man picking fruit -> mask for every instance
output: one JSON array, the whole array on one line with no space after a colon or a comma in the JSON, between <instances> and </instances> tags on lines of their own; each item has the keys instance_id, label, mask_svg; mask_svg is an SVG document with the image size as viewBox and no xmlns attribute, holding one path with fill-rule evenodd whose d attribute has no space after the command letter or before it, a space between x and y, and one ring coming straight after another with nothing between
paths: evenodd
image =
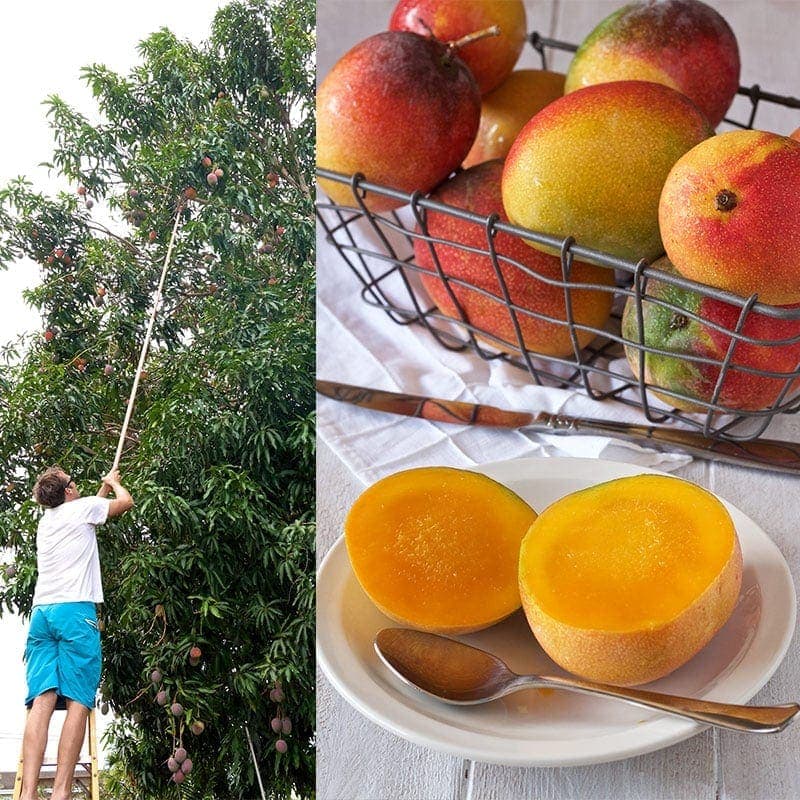
<instances>
[{"instance_id":1,"label":"man picking fruit","mask_svg":"<svg viewBox=\"0 0 800 800\"><path fill-rule=\"evenodd\" d=\"M51 800L68 800L90 710L93 706L101 674L100 634L95 605L103 600L96 526L133 508L133 498L121 484L119 470L113 470L104 477L96 496L83 498L71 476L59 467L51 467L38 477L32 496L44 510L37 532L37 557L38 575L25 654L28 690L26 704L30 710L23 739L23 782L21 800L35 800L50 720L59 698L65 700L67 712L59 743L58 763ZM114 499L107 498L113 490Z\"/></svg>"}]
</instances>

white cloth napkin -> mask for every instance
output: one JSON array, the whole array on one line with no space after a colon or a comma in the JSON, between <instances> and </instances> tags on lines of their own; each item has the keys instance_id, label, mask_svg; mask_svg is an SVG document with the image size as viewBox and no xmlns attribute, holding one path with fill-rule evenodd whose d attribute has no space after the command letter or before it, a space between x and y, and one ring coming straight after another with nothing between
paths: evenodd
<instances>
[{"instance_id":1,"label":"white cloth napkin","mask_svg":"<svg viewBox=\"0 0 800 800\"><path fill-rule=\"evenodd\" d=\"M397 325L382 309L371 306L362 299L362 284L334 247L325 241L325 232L318 225L317 258L317 370L318 378L379 389L487 404L510 410L561 412L569 415L645 423L642 412L618 402L593 400L580 390L536 386L526 371L499 360L486 361L469 351L453 352L439 345L422 325ZM608 437L533 434L520 431L438 423L365 409L318 396L318 434L365 485L393 472L414 466L439 465L462 467L531 455L589 457L617 460L670 471L689 463L692 457L678 453L661 453ZM347 227L358 245L375 248L375 235L361 222ZM376 275L390 266L371 259Z\"/></svg>"}]
</instances>

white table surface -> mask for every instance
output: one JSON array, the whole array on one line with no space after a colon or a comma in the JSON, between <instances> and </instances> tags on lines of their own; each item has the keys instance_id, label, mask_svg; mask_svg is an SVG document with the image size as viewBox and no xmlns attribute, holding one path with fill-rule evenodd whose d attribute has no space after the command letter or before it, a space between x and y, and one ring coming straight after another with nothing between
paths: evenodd
<instances>
[{"instance_id":1,"label":"white table surface","mask_svg":"<svg viewBox=\"0 0 800 800\"><path fill-rule=\"evenodd\" d=\"M317 783L319 800L632 800L797 800L800 796L800 724L778 735L758 736L708 730L673 747L623 761L585 767L517 769L477 763L423 749L381 729L350 707L320 674L317 689L318 729ZM800 0L721 2L709 2L723 14L736 32L742 54L742 81L781 94L799 96L800 54ZM705 486L737 505L772 537L788 562L796 585L800 585L800 479L725 465L696 461L675 473ZM393 3L384 0L318 0L318 65L321 78L351 45L386 26ZM346 511L364 487L325 443L319 440L317 478L318 560L325 555L341 532ZM616 2L557 1L528 3L529 27L557 39L577 42L603 17L621 4ZM800 642L796 635L784 662L753 703L770 704L800 699ZM786 134L800 125L800 111L764 109L759 114L760 127ZM779 435L800 442L800 418L782 422ZM519 66L538 66L536 54L529 50Z\"/></svg>"}]
</instances>

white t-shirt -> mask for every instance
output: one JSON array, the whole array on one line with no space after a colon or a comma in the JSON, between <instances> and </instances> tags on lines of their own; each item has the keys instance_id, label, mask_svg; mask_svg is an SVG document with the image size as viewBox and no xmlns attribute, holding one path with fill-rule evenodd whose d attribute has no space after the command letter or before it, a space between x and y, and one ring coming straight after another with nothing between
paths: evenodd
<instances>
[{"instance_id":1,"label":"white t-shirt","mask_svg":"<svg viewBox=\"0 0 800 800\"><path fill-rule=\"evenodd\" d=\"M40 605L65 602L86 602L103 603L103 597L98 549L95 528L107 520L110 503L109 499L92 496L65 502L54 508L46 508L38 526L37 537L37 555L38 577L32 605Z\"/></svg>"}]
</instances>

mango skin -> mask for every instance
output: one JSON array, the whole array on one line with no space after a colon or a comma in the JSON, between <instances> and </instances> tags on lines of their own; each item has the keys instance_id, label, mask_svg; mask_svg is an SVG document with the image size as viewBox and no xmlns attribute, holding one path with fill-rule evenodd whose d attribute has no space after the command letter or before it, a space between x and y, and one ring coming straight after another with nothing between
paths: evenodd
<instances>
[{"instance_id":1,"label":"mango skin","mask_svg":"<svg viewBox=\"0 0 800 800\"><path fill-rule=\"evenodd\" d=\"M410 31L423 36L433 36L441 42L448 43L495 25L500 28L500 34L467 44L459 50L459 55L471 70L479 86L481 94L486 94L501 84L513 70L524 45L527 33L526 11L522 0L399 0L390 18L389 29Z\"/></svg>"},{"instance_id":2,"label":"mango skin","mask_svg":"<svg viewBox=\"0 0 800 800\"><path fill-rule=\"evenodd\" d=\"M519 341L510 313L504 303L502 290L490 257L469 252L454 246L435 244L434 249L445 274L478 287L482 292L451 281L450 286L469 323L492 334L518 352ZM484 217L497 213L502 221L508 221L503 210L500 188L502 162L492 160L459 173L437 189L431 199L467 210ZM560 320L566 320L564 289L541 281L513 265L499 260L512 304ZM517 316L526 349L542 354L559 357L570 356L574 353L568 325L542 320L517 311ZM561 258L533 249L517 237L501 232L496 234L494 242L497 253L520 263L535 273L554 280L562 280ZM466 246L486 250L488 246L484 227L446 214L429 211L427 215L428 232L432 237L454 241ZM574 322L602 330L610 316L613 291L576 289L571 291L572 310ZM442 312L455 319L461 318L443 280L436 275L423 274L421 280L425 289ZM610 287L614 285L613 270L574 261L570 280L576 283L588 283ZM425 240L415 239L415 263L432 273L437 272L430 247ZM575 328L580 349L595 337L594 333ZM486 339L491 345L503 349L510 348L492 339Z\"/></svg>"},{"instance_id":3,"label":"mango skin","mask_svg":"<svg viewBox=\"0 0 800 800\"><path fill-rule=\"evenodd\" d=\"M503 204L510 220L515 224L559 237L575 236L578 244L603 251L628 260L652 259L664 253L658 227L658 203L664 180L675 162L685 153L712 133L707 121L692 102L674 90L652 82L623 81L587 87L560 98L535 115L521 131L507 156L502 181Z\"/></svg>"},{"instance_id":4,"label":"mango skin","mask_svg":"<svg viewBox=\"0 0 800 800\"><path fill-rule=\"evenodd\" d=\"M798 128L790 134L790 138L794 139L795 140L800 141L800 128Z\"/></svg>"},{"instance_id":5,"label":"mango skin","mask_svg":"<svg viewBox=\"0 0 800 800\"><path fill-rule=\"evenodd\" d=\"M564 75L548 71L528 69L515 71L497 88L483 97L480 124L475 141L462 166L467 168L486 161L505 158L518 133L531 118L546 106L564 94Z\"/></svg>"},{"instance_id":6,"label":"mango skin","mask_svg":"<svg viewBox=\"0 0 800 800\"><path fill-rule=\"evenodd\" d=\"M689 97L701 109L714 129L720 123L731 104L739 86L740 62L738 47L734 33L720 14L709 6L695 0L650 0L628 4L604 19L589 35L579 47L568 71L565 91L569 93L583 87L603 82L632 79L653 81L670 87Z\"/></svg>"},{"instance_id":7,"label":"mango skin","mask_svg":"<svg viewBox=\"0 0 800 800\"><path fill-rule=\"evenodd\" d=\"M445 47L434 40L405 32L384 32L368 38L355 46L336 63L319 88L317 94L317 166L349 175L356 172L363 172L369 182L390 186L407 193L418 190L426 193L459 166L473 143L480 119L480 96L473 76L457 55L445 60ZM349 185L320 179L319 184L332 201L347 206L357 205ZM375 212L402 206L402 202L377 195L368 195L367 206Z\"/></svg>"},{"instance_id":8,"label":"mango skin","mask_svg":"<svg viewBox=\"0 0 800 800\"><path fill-rule=\"evenodd\" d=\"M640 475L593 486L558 500L541 513L523 540L520 552L520 593L526 618L538 642L553 660L571 673L591 680L619 685L639 685L659 679L683 665L707 645L732 614L740 594L743 566L741 548L728 512L716 498L702 488L676 478L656 475ZM588 504L599 493L627 487L631 497L640 497L644 503L651 492L658 496L659 488L676 481L691 486L702 501L718 504L729 524L732 538L730 555L704 591L678 615L657 625L627 630L605 630L571 624L549 614L537 596L536 588L527 579L525 566L528 552L535 547L536 534L561 503L584 497Z\"/></svg>"},{"instance_id":9,"label":"mango skin","mask_svg":"<svg viewBox=\"0 0 800 800\"><path fill-rule=\"evenodd\" d=\"M723 289L744 297L754 294L764 303L783 306L800 303L800 141L768 132L743 130L720 134L692 149L674 165L664 185L659 206L659 222L666 253L681 274L695 281Z\"/></svg>"},{"instance_id":10,"label":"mango skin","mask_svg":"<svg viewBox=\"0 0 800 800\"><path fill-rule=\"evenodd\" d=\"M649 354L645 357L645 382L677 392L710 404L720 371L719 366L686 360L687 355L724 360L732 337L677 311L644 300L642 305L644 326L644 344L675 355ZM739 341L733 351L731 366L741 366L790 375L800 369L800 319L778 319L750 311L742 331L744 335L763 341L763 345ZM768 408L781 396L787 381L783 378L760 376L728 368L716 403L732 411L755 411ZM739 307L651 278L647 284L647 294L730 330L735 330L741 311ZM638 318L635 300L629 296L622 317L622 335L627 340L638 341ZM705 406L650 390L668 404L690 412L707 410ZM634 375L638 378L640 371L640 350L626 344L625 353ZM655 268L670 274L678 272L666 257L654 263ZM789 400L800 387L799 377L782 397L782 402ZM771 344L788 339L788 344Z\"/></svg>"}]
</instances>

